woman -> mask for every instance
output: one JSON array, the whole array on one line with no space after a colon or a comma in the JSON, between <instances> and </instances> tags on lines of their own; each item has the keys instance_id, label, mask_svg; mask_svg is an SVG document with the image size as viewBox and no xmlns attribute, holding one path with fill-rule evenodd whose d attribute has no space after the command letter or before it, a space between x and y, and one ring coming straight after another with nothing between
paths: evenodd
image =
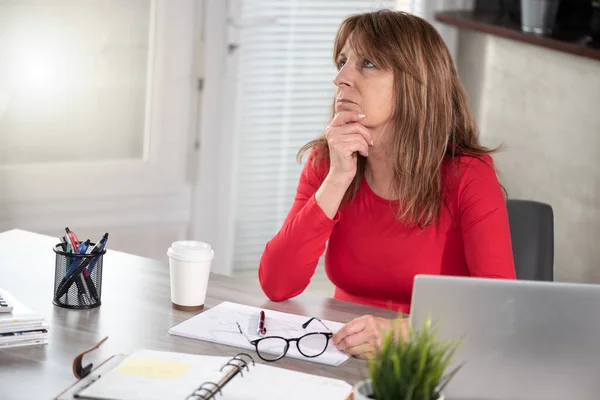
<instances>
[{"instance_id":1,"label":"woman","mask_svg":"<svg viewBox=\"0 0 600 400\"><path fill-rule=\"evenodd\" d=\"M348 17L342 24L335 39L334 56L338 71L334 81L337 88L333 119L322 137L306 145L298 155L311 151L301 175L294 203L280 231L267 243L259 266L259 277L262 288L271 300L280 301L296 296L306 288L325 249L325 266L327 274L336 287L334 298L409 313L413 281L416 274L456 275L515 279L515 273L505 199L490 156L492 152L479 143L476 127L450 54L442 39L429 23L409 14L385 10ZM338 348L361 358L370 357L379 338L379 327L390 327L391 321L364 315L347 324L334 336L333 341Z\"/></svg>"}]
</instances>

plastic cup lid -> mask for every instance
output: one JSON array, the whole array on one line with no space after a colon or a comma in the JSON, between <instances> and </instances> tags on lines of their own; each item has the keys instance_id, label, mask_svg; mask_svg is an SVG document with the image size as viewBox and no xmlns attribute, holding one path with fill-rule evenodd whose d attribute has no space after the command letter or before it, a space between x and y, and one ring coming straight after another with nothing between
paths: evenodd
<instances>
[{"instance_id":1,"label":"plastic cup lid","mask_svg":"<svg viewBox=\"0 0 600 400\"><path fill-rule=\"evenodd\" d=\"M186 240L184 241L179 241L173 242L167 253L171 258L183 261L196 262L200 262L212 260L214 257L214 251L209 244L203 242Z\"/></svg>"}]
</instances>

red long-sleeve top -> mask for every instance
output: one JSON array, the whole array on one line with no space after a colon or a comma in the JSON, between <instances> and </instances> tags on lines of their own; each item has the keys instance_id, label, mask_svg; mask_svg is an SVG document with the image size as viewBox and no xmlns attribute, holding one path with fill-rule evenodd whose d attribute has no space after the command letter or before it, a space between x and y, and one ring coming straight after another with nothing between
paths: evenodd
<instances>
[{"instance_id":1,"label":"red long-sleeve top","mask_svg":"<svg viewBox=\"0 0 600 400\"><path fill-rule=\"evenodd\" d=\"M328 218L315 200L315 194L328 173L328 162L325 158L313 165L313 153L304 165L297 189L295 200L280 230L266 245L259 265L259 278L263 291L271 300L282 301L298 295L308 286L321 256L325 250L325 271L335 287L335 298L409 313L414 276L420 274L488 277L516 279L505 199L490 156L463 156L446 159L441 168L445 202L438 222L423 229L402 223L394 217L389 201L375 194L364 179L354 200L341 208L333 219Z\"/></svg>"}]
</instances>

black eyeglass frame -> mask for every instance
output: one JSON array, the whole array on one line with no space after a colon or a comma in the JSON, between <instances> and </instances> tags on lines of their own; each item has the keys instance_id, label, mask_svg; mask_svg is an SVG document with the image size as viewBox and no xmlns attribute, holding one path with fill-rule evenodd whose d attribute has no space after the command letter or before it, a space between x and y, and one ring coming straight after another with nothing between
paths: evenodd
<instances>
[{"instance_id":1,"label":"black eyeglass frame","mask_svg":"<svg viewBox=\"0 0 600 400\"><path fill-rule=\"evenodd\" d=\"M295 338L287 338L279 336L267 336L252 340L244 333L239 323L235 322L240 332L240 333L244 335L250 344L254 345L257 355L263 360L269 362L278 361L286 355L289 349L291 342L296 342L296 346L300 354L308 358L314 358L323 354L327 349L329 342L333 335L330 329L317 317L313 317L301 325L304 330L313 320L320 322L327 330L327 332L310 332ZM258 344L262 341L268 339L272 339L274 338L286 341L285 349L279 357L270 359L267 359L263 357L258 349ZM304 338L313 335L324 335L326 338L326 342L324 348L320 353L313 355L307 355L300 350L299 341Z\"/></svg>"}]
</instances>

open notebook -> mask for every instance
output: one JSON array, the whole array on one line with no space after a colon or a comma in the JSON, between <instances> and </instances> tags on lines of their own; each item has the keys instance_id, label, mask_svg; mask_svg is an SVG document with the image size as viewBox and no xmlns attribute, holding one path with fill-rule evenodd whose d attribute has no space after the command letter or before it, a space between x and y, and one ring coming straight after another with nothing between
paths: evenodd
<instances>
[{"instance_id":1,"label":"open notebook","mask_svg":"<svg viewBox=\"0 0 600 400\"><path fill-rule=\"evenodd\" d=\"M140 350L123 358L109 372L97 373L99 377L89 385L81 385L83 389L70 390L70 396L58 396L59 399L75 398L101 400L183 400L195 393L199 395L188 399L256 400L261 399L320 399L343 400L351 397L352 387L344 381L297 372L252 362L252 357L245 355L239 355L233 358L208 356L148 350Z\"/></svg>"}]
</instances>

